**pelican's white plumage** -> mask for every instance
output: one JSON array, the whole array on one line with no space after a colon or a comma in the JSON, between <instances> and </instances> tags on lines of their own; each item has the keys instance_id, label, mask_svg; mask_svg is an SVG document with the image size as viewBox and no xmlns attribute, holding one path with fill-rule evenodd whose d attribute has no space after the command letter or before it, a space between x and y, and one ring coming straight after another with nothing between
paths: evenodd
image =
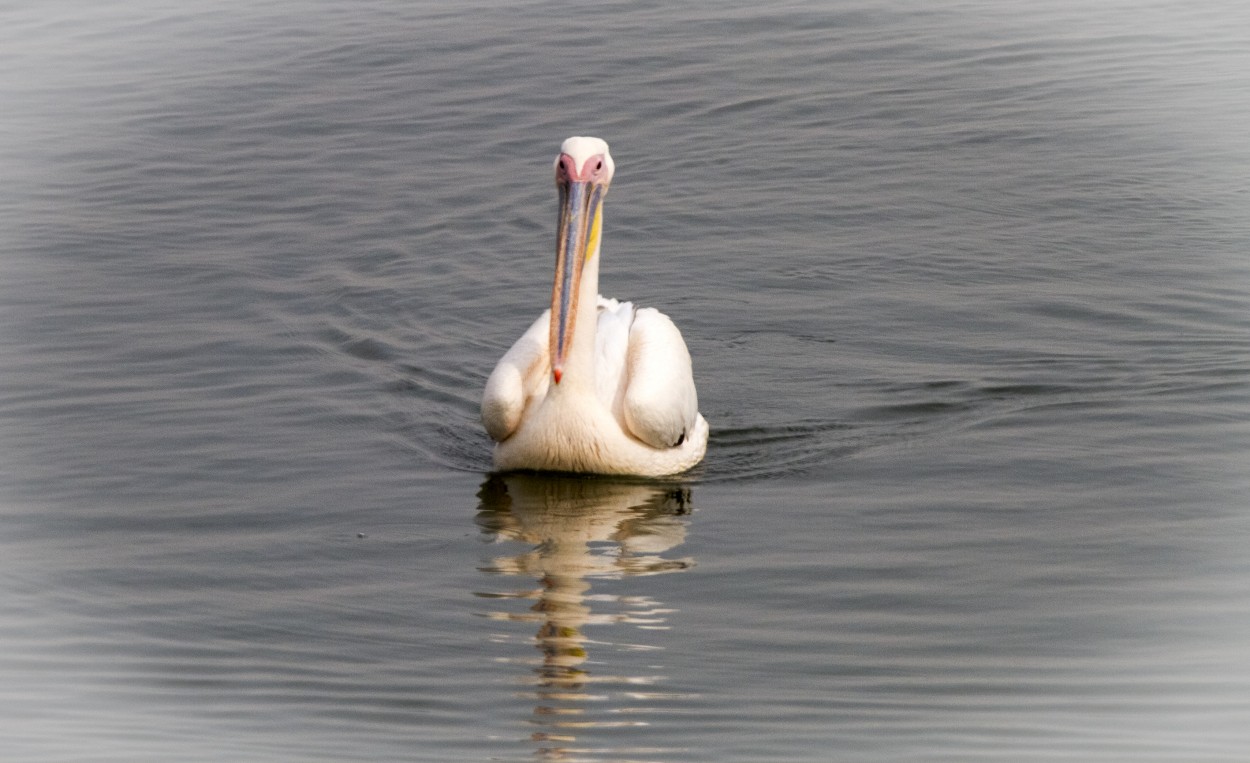
<instances>
[{"instance_id":1,"label":"pelican's white plumage","mask_svg":"<svg viewBox=\"0 0 1250 763\"><path fill-rule=\"evenodd\" d=\"M488 380L482 399L482 422L495 443L495 468L505 471L521 469L657 476L680 473L700 462L706 450L709 426L699 412L690 356L679 331L669 318L653 308L641 308L598 295L598 282L602 200L615 170L606 143L596 138L573 137L565 141L556 160L556 178L561 197L556 276L551 305L502 357Z\"/></svg>"}]
</instances>

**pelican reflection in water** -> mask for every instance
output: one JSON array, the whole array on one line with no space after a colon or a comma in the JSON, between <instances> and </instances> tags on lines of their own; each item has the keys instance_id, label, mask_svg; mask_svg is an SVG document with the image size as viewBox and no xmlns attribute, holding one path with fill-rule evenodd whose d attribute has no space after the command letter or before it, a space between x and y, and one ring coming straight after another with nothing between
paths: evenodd
<instances>
[{"instance_id":1,"label":"pelican reflection in water","mask_svg":"<svg viewBox=\"0 0 1250 763\"><path fill-rule=\"evenodd\" d=\"M699 412L691 359L681 333L669 318L653 308L635 308L632 303L603 298L599 293L599 268L604 199L614 173L614 163L604 140L574 136L563 143L553 166L560 200L557 230L555 278L550 309L542 314L503 356L488 379L481 402L482 424L495 443L494 460L497 470L536 470L645 476L671 475L690 469L705 456L709 425Z\"/></svg>"},{"instance_id":2,"label":"pelican reflection in water","mask_svg":"<svg viewBox=\"0 0 1250 763\"><path fill-rule=\"evenodd\" d=\"M619 629L613 642L611 627L626 625L642 631L665 628L668 610L644 594L616 595L592 594L592 581L677 572L693 566L689 558L669 558L664 554L684 542L690 503L689 489L683 486L526 474L492 476L481 488L477 524L491 541L519 543L529 547L515 554L495 556L481 569L488 574L536 579L538 587L478 594L492 600L518 599L534 602L525 610L494 611L487 616L500 621L529 623L536 627L534 642L541 656L525 662L533 667L527 679L535 703L532 738L544 760L566 760L575 752L578 735L649 725L648 717L662 713L652 705L673 700L679 695L657 690L658 676L620 675L608 665L613 654L646 652L660 647L623 641ZM613 749L612 754L642 753L641 747Z\"/></svg>"}]
</instances>

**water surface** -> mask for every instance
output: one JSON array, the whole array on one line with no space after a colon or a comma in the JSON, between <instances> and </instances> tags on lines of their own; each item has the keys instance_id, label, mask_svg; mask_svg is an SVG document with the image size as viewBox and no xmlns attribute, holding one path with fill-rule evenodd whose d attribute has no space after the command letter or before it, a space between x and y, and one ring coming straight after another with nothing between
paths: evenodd
<instances>
[{"instance_id":1,"label":"water surface","mask_svg":"<svg viewBox=\"0 0 1250 763\"><path fill-rule=\"evenodd\" d=\"M632 761L1243 761L1250 746L1250 505L1250 136L1250 16L1238 3L909 3L573 7L312 2L180 4L153 1L0 9L0 518L0 736L7 761L553 760ZM476 402L489 369L549 299L555 196L549 164L562 138L581 132L609 140L618 169L606 210L603 293L663 308L686 334L712 439L705 465L671 482L494 476Z\"/></svg>"}]
</instances>

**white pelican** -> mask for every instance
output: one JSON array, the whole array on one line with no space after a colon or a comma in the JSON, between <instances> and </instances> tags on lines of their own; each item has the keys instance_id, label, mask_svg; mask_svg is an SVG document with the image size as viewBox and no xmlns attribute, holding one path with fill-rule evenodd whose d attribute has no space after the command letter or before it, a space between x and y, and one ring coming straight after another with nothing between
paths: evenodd
<instances>
[{"instance_id":1,"label":"white pelican","mask_svg":"<svg viewBox=\"0 0 1250 763\"><path fill-rule=\"evenodd\" d=\"M709 425L699 412L690 356L679 331L668 317L655 310L599 296L598 283L603 200L615 170L606 142L594 137L571 137L563 143L553 166L560 200L556 248L556 268L551 305L503 356L486 383L481 406L482 424L495 442L494 459L496 470L537 470L649 476L675 475L696 465L705 455Z\"/></svg>"}]
</instances>

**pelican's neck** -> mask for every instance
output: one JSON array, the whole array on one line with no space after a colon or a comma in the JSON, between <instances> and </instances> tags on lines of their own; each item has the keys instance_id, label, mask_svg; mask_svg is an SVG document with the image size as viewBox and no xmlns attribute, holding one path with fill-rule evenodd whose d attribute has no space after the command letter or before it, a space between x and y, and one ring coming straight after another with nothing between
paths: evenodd
<instances>
[{"instance_id":1,"label":"pelican's neck","mask_svg":"<svg viewBox=\"0 0 1250 763\"><path fill-rule=\"evenodd\" d=\"M579 288L575 327L570 348L565 361L564 376L558 387L570 391L594 390L596 385L595 372L595 347L598 318L599 251L596 243L596 248L583 266Z\"/></svg>"}]
</instances>

